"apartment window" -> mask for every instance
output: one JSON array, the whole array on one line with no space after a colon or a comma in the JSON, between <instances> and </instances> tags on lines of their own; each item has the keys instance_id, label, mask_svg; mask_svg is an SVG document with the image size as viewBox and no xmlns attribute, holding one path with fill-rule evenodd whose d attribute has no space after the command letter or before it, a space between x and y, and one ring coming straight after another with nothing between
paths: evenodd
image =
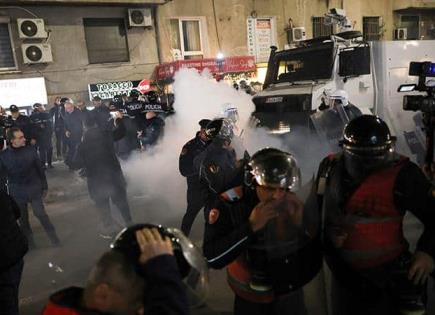
<instances>
[{"instance_id":1,"label":"apartment window","mask_svg":"<svg viewBox=\"0 0 435 315\"><path fill-rule=\"evenodd\" d=\"M10 34L10 28L8 19L4 19L0 17L0 71L16 70L16 65L14 53L12 47L12 40Z\"/></svg>"},{"instance_id":2,"label":"apartment window","mask_svg":"<svg viewBox=\"0 0 435 315\"><path fill-rule=\"evenodd\" d=\"M87 47L89 63L93 64L98 63L129 62L129 54L125 24L124 19L110 18L86 18L83 20L84 26L86 43Z\"/></svg>"},{"instance_id":3,"label":"apartment window","mask_svg":"<svg viewBox=\"0 0 435 315\"><path fill-rule=\"evenodd\" d=\"M380 40L381 36L380 21L380 17L363 17L363 36L366 41L369 41Z\"/></svg>"},{"instance_id":4,"label":"apartment window","mask_svg":"<svg viewBox=\"0 0 435 315\"><path fill-rule=\"evenodd\" d=\"M313 38L324 36L329 36L333 34L333 26L331 25L326 25L325 22L325 18L323 17L312 17L313 31Z\"/></svg>"},{"instance_id":5,"label":"apartment window","mask_svg":"<svg viewBox=\"0 0 435 315\"><path fill-rule=\"evenodd\" d=\"M201 22L200 18L182 18L178 19L170 19L171 35L171 48L174 50L179 50L183 59L198 59L203 58L204 53L203 50L203 37L201 27Z\"/></svg>"},{"instance_id":6,"label":"apartment window","mask_svg":"<svg viewBox=\"0 0 435 315\"><path fill-rule=\"evenodd\" d=\"M419 16L406 15L402 15L401 18L401 27L407 29L407 39L410 40L416 40L420 39L419 22Z\"/></svg>"}]
</instances>

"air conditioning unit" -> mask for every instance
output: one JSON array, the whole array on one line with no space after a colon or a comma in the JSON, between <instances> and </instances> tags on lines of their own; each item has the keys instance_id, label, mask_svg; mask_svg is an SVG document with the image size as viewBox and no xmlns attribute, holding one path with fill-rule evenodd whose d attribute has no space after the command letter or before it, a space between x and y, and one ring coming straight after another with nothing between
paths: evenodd
<instances>
[{"instance_id":1,"label":"air conditioning unit","mask_svg":"<svg viewBox=\"0 0 435 315\"><path fill-rule=\"evenodd\" d=\"M407 28L398 28L394 30L394 39L397 40L406 40L407 38Z\"/></svg>"},{"instance_id":2,"label":"air conditioning unit","mask_svg":"<svg viewBox=\"0 0 435 315\"><path fill-rule=\"evenodd\" d=\"M24 64L48 63L53 61L52 57L51 46L50 44L22 44L21 46L23 57Z\"/></svg>"},{"instance_id":3,"label":"air conditioning unit","mask_svg":"<svg viewBox=\"0 0 435 315\"><path fill-rule=\"evenodd\" d=\"M47 38L47 32L45 31L45 27L44 20L35 18L33 19L22 19L18 18L17 21L18 26L19 38L26 39L36 39Z\"/></svg>"},{"instance_id":4,"label":"air conditioning unit","mask_svg":"<svg viewBox=\"0 0 435 315\"><path fill-rule=\"evenodd\" d=\"M289 44L293 42L297 42L301 41L306 40L306 34L305 27L295 27L287 29L287 39Z\"/></svg>"},{"instance_id":5,"label":"air conditioning unit","mask_svg":"<svg viewBox=\"0 0 435 315\"><path fill-rule=\"evenodd\" d=\"M129 9L128 12L128 17L129 27L151 27L153 26L152 21L151 9L146 8L148 9Z\"/></svg>"}]
</instances>

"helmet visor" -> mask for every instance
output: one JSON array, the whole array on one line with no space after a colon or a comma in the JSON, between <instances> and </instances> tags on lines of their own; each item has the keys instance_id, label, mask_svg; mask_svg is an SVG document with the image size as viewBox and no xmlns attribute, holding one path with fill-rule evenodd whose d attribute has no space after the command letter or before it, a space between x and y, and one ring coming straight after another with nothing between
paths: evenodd
<instances>
[{"instance_id":1,"label":"helmet visor","mask_svg":"<svg viewBox=\"0 0 435 315\"><path fill-rule=\"evenodd\" d=\"M183 278L183 282L185 286L189 301L190 306L198 306L203 304L207 296L208 282L208 269L207 264L199 248L193 244L191 240L186 237L181 231L175 228L167 228L167 232L172 235L172 244L177 243L181 251L175 251L175 253L181 274ZM182 257L177 257L177 255L182 255ZM183 261L188 262L183 264Z\"/></svg>"},{"instance_id":2,"label":"helmet visor","mask_svg":"<svg viewBox=\"0 0 435 315\"><path fill-rule=\"evenodd\" d=\"M279 187L293 192L299 190L301 182L301 175L299 167L297 167L296 162L291 155L274 155L276 156L271 156L266 159L257 159L250 162L251 173L259 186Z\"/></svg>"}]
</instances>

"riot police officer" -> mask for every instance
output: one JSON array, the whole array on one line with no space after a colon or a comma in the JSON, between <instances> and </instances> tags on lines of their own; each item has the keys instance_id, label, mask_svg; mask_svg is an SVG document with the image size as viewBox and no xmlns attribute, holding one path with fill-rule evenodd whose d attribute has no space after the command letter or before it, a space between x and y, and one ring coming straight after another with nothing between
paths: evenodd
<instances>
[{"instance_id":1,"label":"riot police officer","mask_svg":"<svg viewBox=\"0 0 435 315\"><path fill-rule=\"evenodd\" d=\"M193 223L198 212L203 208L207 194L204 190L204 186L201 186L199 179L199 174L195 171L193 163L194 158L204 150L210 141L205 133L206 127L210 120L206 119L199 120L200 130L197 132L195 137L186 143L183 147L179 157L179 171L182 176L186 177L187 183L187 209L185 214L183 217L181 227L182 232L187 236L189 235Z\"/></svg>"},{"instance_id":2,"label":"riot police officer","mask_svg":"<svg viewBox=\"0 0 435 315\"><path fill-rule=\"evenodd\" d=\"M53 168L52 163L52 155L53 151L52 144L52 134L53 130L52 127L53 123L49 113L45 112L45 108L41 103L36 103L33 105L34 111L30 117L35 132L36 140L36 144L41 162L43 168Z\"/></svg>"},{"instance_id":3,"label":"riot police officer","mask_svg":"<svg viewBox=\"0 0 435 315\"><path fill-rule=\"evenodd\" d=\"M310 117L317 132L322 139L322 141L326 140L330 145L330 149L336 153L339 149L337 144L341 137L344 126L351 120L363 114L360 109L351 103L350 104L348 94L345 90L338 89L330 94L326 94L322 99L322 103L319 107L319 111L315 113Z\"/></svg>"},{"instance_id":4,"label":"riot police officer","mask_svg":"<svg viewBox=\"0 0 435 315\"><path fill-rule=\"evenodd\" d=\"M274 315L283 314L306 314L302 287L314 278L320 269L322 260L319 226L318 211L311 201L304 203L298 195L301 184L300 170L293 156L277 149L268 148L259 151L252 156L241 179L227 190L219 194L219 201L209 212L204 234L203 252L211 268L222 268L227 266L228 282L235 295L234 314Z\"/></svg>"},{"instance_id":5,"label":"riot police officer","mask_svg":"<svg viewBox=\"0 0 435 315\"><path fill-rule=\"evenodd\" d=\"M194 169L199 175L202 190L207 192L204 208L206 217L218 198L218 194L225 190L240 174L241 168L237 166L236 154L232 144L234 134L233 130L234 126L230 120L223 118L218 118L211 121L206 128L206 135L211 140L210 143L204 151L194 158Z\"/></svg>"},{"instance_id":6,"label":"riot police officer","mask_svg":"<svg viewBox=\"0 0 435 315\"><path fill-rule=\"evenodd\" d=\"M317 178L317 191L323 210L326 260L333 274L332 303L335 314L371 314L424 314L424 284L430 274L434 270L435 244L435 189L417 166L407 158L394 152L394 140L385 122L376 116L364 115L350 121L344 130L341 152L331 155L324 159L320 165ZM416 251L411 253L402 228L405 212L412 212L424 225L423 233L418 241Z\"/></svg>"},{"instance_id":7,"label":"riot police officer","mask_svg":"<svg viewBox=\"0 0 435 315\"><path fill-rule=\"evenodd\" d=\"M139 132L138 136L141 146L145 150L157 144L157 143L163 136L164 129L165 123L163 119L159 117L159 115L154 111L147 111L145 114L145 120L143 121L143 125L139 128Z\"/></svg>"}]
</instances>

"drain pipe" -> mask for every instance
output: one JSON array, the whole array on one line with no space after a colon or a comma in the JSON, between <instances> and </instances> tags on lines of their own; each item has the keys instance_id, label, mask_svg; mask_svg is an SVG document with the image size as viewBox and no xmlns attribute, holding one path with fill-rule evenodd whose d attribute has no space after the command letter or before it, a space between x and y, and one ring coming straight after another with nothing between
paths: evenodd
<instances>
[{"instance_id":1,"label":"drain pipe","mask_svg":"<svg viewBox=\"0 0 435 315\"><path fill-rule=\"evenodd\" d=\"M162 57L160 45L160 31L158 21L158 6L153 6L152 9L152 15L154 16L154 20L155 38L156 43L158 58L158 63L161 64L163 59Z\"/></svg>"}]
</instances>

